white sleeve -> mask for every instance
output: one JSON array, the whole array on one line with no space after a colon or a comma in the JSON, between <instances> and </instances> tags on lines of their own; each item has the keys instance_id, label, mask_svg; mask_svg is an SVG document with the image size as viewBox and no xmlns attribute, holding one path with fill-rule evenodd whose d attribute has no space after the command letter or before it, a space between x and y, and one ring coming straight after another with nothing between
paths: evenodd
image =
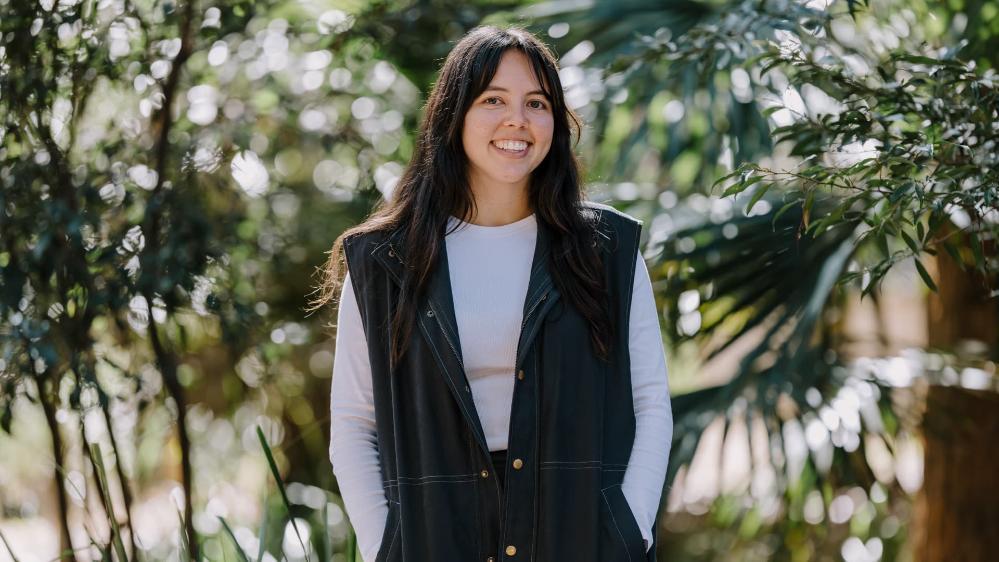
<instances>
[{"instance_id":1,"label":"white sleeve","mask_svg":"<svg viewBox=\"0 0 999 562\"><path fill-rule=\"evenodd\" d=\"M673 423L664 348L649 272L640 251L636 263L629 327L629 348L631 364L631 375L636 423L635 439L622 486L622 491L650 548L653 542L654 520L660 504L668 463L673 431Z\"/></svg>"},{"instance_id":2,"label":"white sleeve","mask_svg":"<svg viewBox=\"0 0 999 562\"><path fill-rule=\"evenodd\" d=\"M388 505L382 485L376 436L375 413L372 386L372 376L364 330L349 272L344 281L339 305L332 378L330 459L349 519L356 533L360 553L366 562L373 561L379 548L388 514Z\"/></svg>"}]
</instances>

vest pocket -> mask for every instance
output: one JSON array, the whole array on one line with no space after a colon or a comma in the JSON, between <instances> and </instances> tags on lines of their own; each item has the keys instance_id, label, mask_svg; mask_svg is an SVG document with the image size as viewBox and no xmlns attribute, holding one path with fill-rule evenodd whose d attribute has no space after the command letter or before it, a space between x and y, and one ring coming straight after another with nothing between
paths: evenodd
<instances>
[{"instance_id":1,"label":"vest pocket","mask_svg":"<svg viewBox=\"0 0 999 562\"><path fill-rule=\"evenodd\" d=\"M620 483L601 490L603 502L602 508L605 531L609 533L611 541L619 547L615 550L623 555L612 559L618 561L640 562L646 560L646 553L644 548L642 534L634 515L624 495Z\"/></svg>"},{"instance_id":2,"label":"vest pocket","mask_svg":"<svg viewBox=\"0 0 999 562\"><path fill-rule=\"evenodd\" d=\"M389 500L389 508L385 527L379 548L376 555L374 562L386 562L393 550L398 548L397 542L401 518L400 509L401 505L397 502Z\"/></svg>"}]
</instances>

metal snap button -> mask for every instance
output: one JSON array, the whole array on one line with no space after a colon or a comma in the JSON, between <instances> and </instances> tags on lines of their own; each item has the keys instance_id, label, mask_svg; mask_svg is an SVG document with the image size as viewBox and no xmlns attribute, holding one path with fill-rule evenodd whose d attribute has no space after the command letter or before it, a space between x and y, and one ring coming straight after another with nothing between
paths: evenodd
<instances>
[{"instance_id":1,"label":"metal snap button","mask_svg":"<svg viewBox=\"0 0 999 562\"><path fill-rule=\"evenodd\" d=\"M518 458L514 460L512 464L513 468L518 470L522 468L524 463L523 463L522 459Z\"/></svg>"},{"instance_id":2,"label":"metal snap button","mask_svg":"<svg viewBox=\"0 0 999 562\"><path fill-rule=\"evenodd\" d=\"M434 315L433 311L431 310L427 310L426 315L429 317L433 317Z\"/></svg>"},{"instance_id":3,"label":"metal snap button","mask_svg":"<svg viewBox=\"0 0 999 562\"><path fill-rule=\"evenodd\" d=\"M515 546L511 545L509 545L505 548L505 552L508 556L512 556L515 555L517 550Z\"/></svg>"},{"instance_id":4,"label":"metal snap button","mask_svg":"<svg viewBox=\"0 0 999 562\"><path fill-rule=\"evenodd\" d=\"M525 376L525 373L523 369L522 369L518 371L517 376L517 377L519 380L523 380Z\"/></svg>"},{"instance_id":5,"label":"metal snap button","mask_svg":"<svg viewBox=\"0 0 999 562\"><path fill-rule=\"evenodd\" d=\"M489 474L489 471L484 469L480 472L480 476L483 478L488 478Z\"/></svg>"}]
</instances>

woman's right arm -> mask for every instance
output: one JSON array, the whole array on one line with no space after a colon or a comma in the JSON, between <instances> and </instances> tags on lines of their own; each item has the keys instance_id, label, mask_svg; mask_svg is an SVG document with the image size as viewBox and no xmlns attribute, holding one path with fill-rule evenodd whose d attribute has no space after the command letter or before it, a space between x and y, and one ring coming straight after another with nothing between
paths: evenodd
<instances>
[{"instance_id":1,"label":"woman's right arm","mask_svg":"<svg viewBox=\"0 0 999 562\"><path fill-rule=\"evenodd\" d=\"M382 485L376 436L375 412L372 388L372 376L364 330L349 272L342 287L338 315L332 378L330 459L349 519L355 530L361 555L366 562L372 562L379 548L388 513L387 501Z\"/></svg>"}]
</instances>

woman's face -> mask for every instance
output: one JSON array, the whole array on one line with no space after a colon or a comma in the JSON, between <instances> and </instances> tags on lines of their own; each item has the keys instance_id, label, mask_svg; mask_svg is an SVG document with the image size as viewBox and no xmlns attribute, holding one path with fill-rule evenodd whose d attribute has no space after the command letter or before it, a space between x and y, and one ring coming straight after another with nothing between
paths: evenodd
<instances>
[{"instance_id":1,"label":"woman's face","mask_svg":"<svg viewBox=\"0 0 999 562\"><path fill-rule=\"evenodd\" d=\"M509 49L502 57L495 75L487 88L475 99L465 115L462 137L463 146L469 162L468 176L473 191L484 189L525 189L531 173L544 159L550 149L554 126L551 104L534 74L528 58L519 50Z\"/></svg>"}]
</instances>

